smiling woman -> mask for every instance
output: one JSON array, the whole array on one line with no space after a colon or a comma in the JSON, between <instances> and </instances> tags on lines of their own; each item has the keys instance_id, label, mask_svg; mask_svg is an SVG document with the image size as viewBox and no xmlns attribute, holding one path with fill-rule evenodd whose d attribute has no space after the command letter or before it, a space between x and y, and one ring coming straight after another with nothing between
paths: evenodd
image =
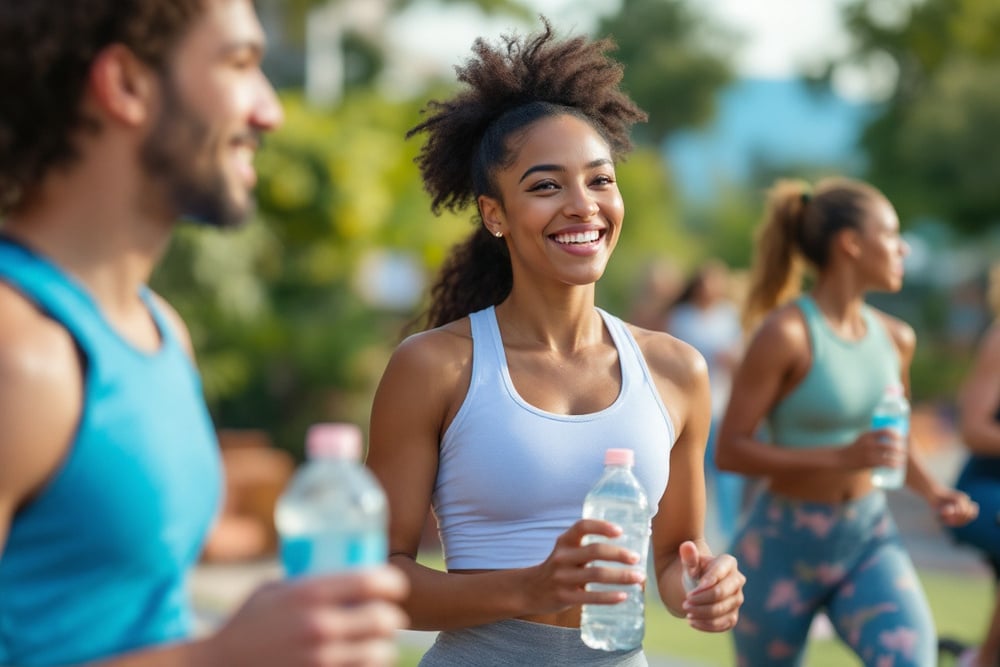
<instances>
[{"instance_id":1,"label":"smiling woman","mask_svg":"<svg viewBox=\"0 0 1000 667\"><path fill-rule=\"evenodd\" d=\"M542 117L526 130L523 144L511 167L498 171L495 177L497 196L481 195L479 204L484 226L498 238L505 237L514 275L527 270L533 265L549 265L551 271L538 277L562 283L586 285L595 283L602 275L619 237L625 209L616 183L614 165L607 144L588 121L562 112L556 106L537 103L541 113L547 111L553 115Z\"/></svg>"},{"instance_id":2,"label":"smiling woman","mask_svg":"<svg viewBox=\"0 0 1000 667\"><path fill-rule=\"evenodd\" d=\"M449 256L433 289L427 331L411 336L394 352L376 394L372 410L368 464L385 487L390 505L390 559L409 575L412 588L408 609L415 628L443 630L421 665L507 664L646 665L642 649L605 652L588 648L580 639L580 605L619 603L624 593L590 590L589 584L635 584L647 574L634 566L645 558L611 542L621 529L604 521L580 519L584 497L601 472L606 448L634 448L637 474L654 508L652 539L658 593L671 611L703 631L725 631L735 624L744 580L731 556L713 556L703 539L704 481L702 462L710 410L706 366L695 350L666 334L636 328L595 307L595 291L623 231L624 207L614 165L630 149L629 128L646 116L619 90L622 67L605 55L612 43L574 38L559 41L546 21L541 32L528 38L506 37L496 46L477 39L473 57L458 72L466 88L449 101L429 103L429 116L409 133L428 135L418 160L434 211L476 205L475 231ZM444 547L447 573L422 565L415 559L428 509L434 510ZM688 593L681 582L684 571L702 582ZM620 567L587 567L598 560Z\"/></svg>"}]
</instances>

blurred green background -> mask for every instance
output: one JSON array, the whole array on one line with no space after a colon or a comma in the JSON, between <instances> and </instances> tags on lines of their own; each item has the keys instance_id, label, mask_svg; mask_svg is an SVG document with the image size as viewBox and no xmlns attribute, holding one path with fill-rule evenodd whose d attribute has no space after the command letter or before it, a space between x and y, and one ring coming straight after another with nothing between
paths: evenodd
<instances>
[{"instance_id":1,"label":"blurred green background","mask_svg":"<svg viewBox=\"0 0 1000 667\"><path fill-rule=\"evenodd\" d=\"M389 354L424 305L426 287L452 243L470 233L472 215L433 217L414 162L420 141L403 139L427 99L449 95L454 77L450 67L433 69L410 58L410 71L394 63L402 15L422 10L471 12L524 33L539 25L533 3L510 0L472 2L259 0L258 4L273 46L264 67L280 89L287 113L287 124L267 141L259 156L259 211L251 224L230 234L182 225L153 283L174 304L191 327L210 405L219 428L263 428L279 446L299 457L305 427L318 420L349 420L366 427L370 401ZM850 41L837 57L815 62L790 84L806 90L817 110L792 137L792 127L769 127L792 148L809 149L809 138L831 137L834 127L821 114L830 104L844 104L835 87L845 73L876 83L868 100L852 101L857 138L838 153L749 149L744 170L713 176L693 195L681 140L701 147L714 136L725 144L725 112L766 127L780 122L733 93L748 83L734 60L740 31L714 23L693 0L626 0L603 7L586 30L615 38L626 69L625 86L651 117L635 133L637 148L618 171L628 213L623 237L597 295L602 306L626 316L635 308L648 267L666 262L686 271L707 257L719 257L738 271L749 265L753 230L761 212L764 188L778 175L812 178L835 173L870 179L894 201L914 251L905 290L900 295L873 295L874 303L909 320L917 328L919 345L913 369L914 398L948 407L969 362L973 343L989 320L982 298L986 269L999 245L994 225L1000 197L1000 5L992 0L848 1L841 6ZM581 24L552 19L561 33L580 32Z\"/></svg>"}]
</instances>

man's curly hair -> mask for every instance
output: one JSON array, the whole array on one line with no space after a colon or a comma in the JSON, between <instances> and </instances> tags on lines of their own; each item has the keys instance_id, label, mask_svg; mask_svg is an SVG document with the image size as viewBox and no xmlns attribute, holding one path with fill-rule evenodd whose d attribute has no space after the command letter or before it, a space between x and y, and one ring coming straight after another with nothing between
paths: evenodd
<instances>
[{"instance_id":1,"label":"man's curly hair","mask_svg":"<svg viewBox=\"0 0 1000 667\"><path fill-rule=\"evenodd\" d=\"M443 208L456 212L470 205L482 194L497 196L493 173L513 161L515 147L511 139L541 118L569 114L588 121L606 140L616 161L631 149L630 128L647 117L620 88L624 67L606 54L616 47L610 39L591 40L580 36L558 41L548 20L542 17L543 31L523 38L505 35L496 46L479 37L473 44L474 56L456 70L458 80L466 87L448 101L430 101L423 111L430 116L407 133L408 138L424 132L428 136L416 160L436 214ZM506 243L491 236L475 215L476 229L469 238L452 250L432 288L427 324L434 328L505 299L513 283Z\"/></svg>"},{"instance_id":2,"label":"man's curly hair","mask_svg":"<svg viewBox=\"0 0 1000 667\"><path fill-rule=\"evenodd\" d=\"M96 121L82 113L81 104L91 65L98 54L110 44L121 43L151 66L162 70L171 50L202 11L206 0L0 0L0 85L4 98L0 108L0 216L18 205L24 195L53 168L66 165L75 158L74 139L80 131L98 130Z\"/></svg>"}]
</instances>

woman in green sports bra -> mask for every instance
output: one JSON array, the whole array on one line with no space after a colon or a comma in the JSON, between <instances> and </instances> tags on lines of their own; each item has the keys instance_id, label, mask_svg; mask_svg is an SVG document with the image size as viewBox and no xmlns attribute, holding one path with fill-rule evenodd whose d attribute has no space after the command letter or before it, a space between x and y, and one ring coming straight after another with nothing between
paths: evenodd
<instances>
[{"instance_id":1,"label":"woman in green sports bra","mask_svg":"<svg viewBox=\"0 0 1000 667\"><path fill-rule=\"evenodd\" d=\"M779 180L770 191L744 313L744 327L753 331L722 422L716 456L719 468L764 479L767 483L736 535L733 549L747 578L745 600L733 637L740 666L799 666L811 623L818 612L826 612L839 636L866 665L933 666L936 660L935 630L925 596L888 512L884 492L873 487L870 473L875 466L906 466L906 482L948 526L962 525L976 517L977 507L966 495L937 483L893 431L869 429L874 408L887 384L901 384L907 393L915 336L909 324L865 305L868 291L896 292L901 288L907 244L900 236L897 215L888 200L869 184L845 179L827 179L812 187L800 181ZM816 271L810 293L799 294L804 263Z\"/></svg>"}]
</instances>

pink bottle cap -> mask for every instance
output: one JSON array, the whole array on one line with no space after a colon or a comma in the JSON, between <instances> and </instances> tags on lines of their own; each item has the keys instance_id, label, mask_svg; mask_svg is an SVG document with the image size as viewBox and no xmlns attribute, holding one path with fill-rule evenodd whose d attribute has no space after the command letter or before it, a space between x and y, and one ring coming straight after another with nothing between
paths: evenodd
<instances>
[{"instance_id":1,"label":"pink bottle cap","mask_svg":"<svg viewBox=\"0 0 1000 667\"><path fill-rule=\"evenodd\" d=\"M634 463L634 450L625 448L614 448L606 450L604 463L607 465L617 465L632 466Z\"/></svg>"},{"instance_id":2,"label":"pink bottle cap","mask_svg":"<svg viewBox=\"0 0 1000 667\"><path fill-rule=\"evenodd\" d=\"M362 436L361 430L357 425L349 423L319 423L311 426L308 430L306 438L307 456L312 459L319 458L347 458L356 460L360 459L361 454Z\"/></svg>"}]
</instances>

